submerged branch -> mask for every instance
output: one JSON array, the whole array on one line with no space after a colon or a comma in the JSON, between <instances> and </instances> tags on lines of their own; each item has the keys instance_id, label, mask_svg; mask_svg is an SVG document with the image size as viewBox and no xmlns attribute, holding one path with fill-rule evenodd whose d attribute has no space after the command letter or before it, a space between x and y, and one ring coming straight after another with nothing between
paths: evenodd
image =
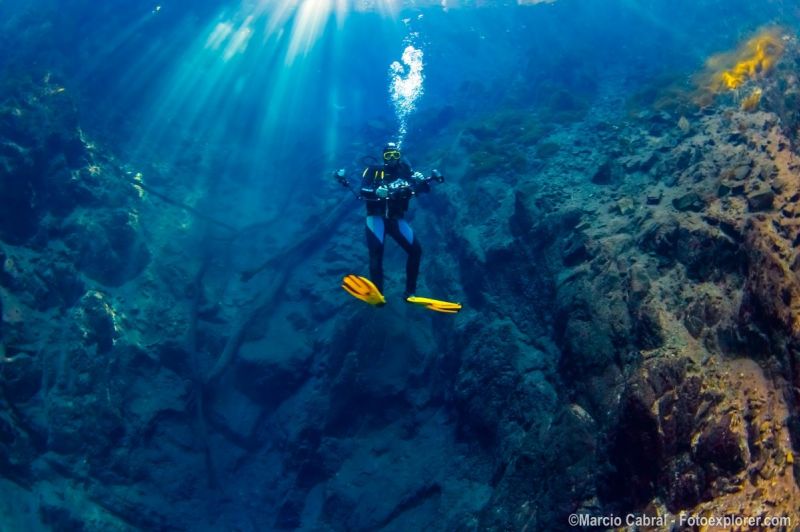
<instances>
[{"instance_id":1,"label":"submerged branch","mask_svg":"<svg viewBox=\"0 0 800 532\"><path fill-rule=\"evenodd\" d=\"M252 308L240 317L219 358L205 379L206 386L213 386L234 360L250 326L265 312L271 313L280 298L287 283L298 266L303 263L320 244L331 235L338 224L351 209L349 202L342 202L334 209L330 213L326 219L317 225L315 229L287 250L271 257L261 265L254 269L242 274L242 280L247 281L255 275L270 268L276 269L271 287L260 295Z\"/></svg>"},{"instance_id":2,"label":"submerged branch","mask_svg":"<svg viewBox=\"0 0 800 532\"><path fill-rule=\"evenodd\" d=\"M152 195L171 205L179 208L185 210L200 219L234 232L239 232L239 229L231 225L216 219L204 213L193 207L172 198L166 194L158 191L149 186L144 184L140 181L126 177L124 179L136 187L138 187Z\"/></svg>"},{"instance_id":3,"label":"submerged branch","mask_svg":"<svg viewBox=\"0 0 800 532\"><path fill-rule=\"evenodd\" d=\"M212 489L219 485L211 453L206 422L203 384L198 356L198 328L199 308L202 300L203 290L203 280L211 259L208 253L205 253L200 266L192 282L192 298L190 312L189 328L187 338L187 345L190 356L190 360L194 390L194 399L195 418L197 422L205 462L208 484Z\"/></svg>"}]
</instances>

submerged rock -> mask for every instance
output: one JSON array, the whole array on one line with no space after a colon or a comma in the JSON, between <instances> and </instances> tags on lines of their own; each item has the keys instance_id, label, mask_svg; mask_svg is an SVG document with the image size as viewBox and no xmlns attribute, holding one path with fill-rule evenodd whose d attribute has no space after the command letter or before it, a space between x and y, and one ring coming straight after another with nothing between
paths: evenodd
<instances>
[{"instance_id":1,"label":"submerged rock","mask_svg":"<svg viewBox=\"0 0 800 532\"><path fill-rule=\"evenodd\" d=\"M730 171L730 178L736 181L743 181L751 174L751 169L750 165L741 165L736 167Z\"/></svg>"},{"instance_id":2,"label":"submerged rock","mask_svg":"<svg viewBox=\"0 0 800 532\"><path fill-rule=\"evenodd\" d=\"M688 375L688 360L677 359L653 359L648 361L637 371L628 385L619 404L619 419L610 440L609 456L615 468L601 492L606 497L620 497L634 507L640 506L654 496L660 485L671 485L661 480L665 470L676 469L688 485L683 487L674 486L673 498L681 501L692 500L691 494L700 487L692 487L691 476L696 475L697 465L686 463L683 456L690 448L693 429L693 420L701 402L701 380L696 376Z\"/></svg>"},{"instance_id":3,"label":"submerged rock","mask_svg":"<svg viewBox=\"0 0 800 532\"><path fill-rule=\"evenodd\" d=\"M612 161L607 161L598 168L592 176L591 181L593 184L606 185L613 184L620 180L619 170L616 164Z\"/></svg>"},{"instance_id":4,"label":"submerged rock","mask_svg":"<svg viewBox=\"0 0 800 532\"><path fill-rule=\"evenodd\" d=\"M702 500L707 482L704 470L696 465L687 454L683 454L668 467L666 476L670 479L666 482L667 489L665 502L668 509L674 512L693 507Z\"/></svg>"},{"instance_id":5,"label":"submerged rock","mask_svg":"<svg viewBox=\"0 0 800 532\"><path fill-rule=\"evenodd\" d=\"M722 313L722 303L719 299L704 294L699 298L687 306L684 322L687 329L693 337L699 338L705 329L714 327L719 323Z\"/></svg>"},{"instance_id":6,"label":"submerged rock","mask_svg":"<svg viewBox=\"0 0 800 532\"><path fill-rule=\"evenodd\" d=\"M634 310L633 314L635 326L635 335L636 344L642 349L648 350L658 348L664 344L666 337L666 333L663 321L663 314L664 312L656 302L651 299L645 301Z\"/></svg>"},{"instance_id":7,"label":"submerged rock","mask_svg":"<svg viewBox=\"0 0 800 532\"><path fill-rule=\"evenodd\" d=\"M138 276L150 262L150 252L141 235L134 226L135 222L129 213L123 210L114 210L94 211L91 216L73 221L65 240L76 255L76 264L87 276L107 286L118 286Z\"/></svg>"},{"instance_id":8,"label":"submerged rock","mask_svg":"<svg viewBox=\"0 0 800 532\"><path fill-rule=\"evenodd\" d=\"M622 167L627 173L640 172L647 173L658 163L660 158L658 152L654 151L648 153L629 157L621 161Z\"/></svg>"},{"instance_id":9,"label":"submerged rock","mask_svg":"<svg viewBox=\"0 0 800 532\"><path fill-rule=\"evenodd\" d=\"M646 250L655 252L664 262L677 261L685 265L690 278L701 280L716 279L728 272L741 272L746 264L746 257L738 242L725 232L707 224L688 219L670 217L655 219L645 225L642 232L640 245Z\"/></svg>"},{"instance_id":10,"label":"submerged rock","mask_svg":"<svg viewBox=\"0 0 800 532\"><path fill-rule=\"evenodd\" d=\"M565 266L572 267L585 262L592 258L592 253L587 246L587 237L579 232L574 239L567 241L563 252L562 259Z\"/></svg>"},{"instance_id":11,"label":"submerged rock","mask_svg":"<svg viewBox=\"0 0 800 532\"><path fill-rule=\"evenodd\" d=\"M617 201L615 206L620 215L626 216L631 213L635 210L635 206L633 200L627 197L624 197Z\"/></svg>"},{"instance_id":12,"label":"submerged rock","mask_svg":"<svg viewBox=\"0 0 800 532\"><path fill-rule=\"evenodd\" d=\"M717 190L717 194L720 198L731 194L737 196L743 195L745 191L745 184L743 183L732 181L722 181L719 186Z\"/></svg>"},{"instance_id":13,"label":"submerged rock","mask_svg":"<svg viewBox=\"0 0 800 532\"><path fill-rule=\"evenodd\" d=\"M3 387L7 397L17 403L24 403L35 397L41 389L42 381L42 371L41 362L39 358L22 353L15 354L6 352L0 354L5 359L2 363ZM8 359L4 357L11 355Z\"/></svg>"},{"instance_id":14,"label":"submerged rock","mask_svg":"<svg viewBox=\"0 0 800 532\"><path fill-rule=\"evenodd\" d=\"M646 201L647 205L659 205L663 196L663 189L658 189L647 194Z\"/></svg>"},{"instance_id":15,"label":"submerged rock","mask_svg":"<svg viewBox=\"0 0 800 532\"><path fill-rule=\"evenodd\" d=\"M27 94L15 95L25 102L24 110L15 108L9 112L7 108L0 107L0 239L15 244L24 244L39 231L42 220L49 212L61 216L77 207L73 201L61 202L62 191L69 189L73 184L71 173L87 163L87 150L81 138L77 109L67 94L59 93L47 98L37 98ZM39 86L33 90L47 89ZM14 86L13 91L21 90Z\"/></svg>"},{"instance_id":16,"label":"submerged rock","mask_svg":"<svg viewBox=\"0 0 800 532\"><path fill-rule=\"evenodd\" d=\"M705 202L701 196L695 192L690 192L673 200L673 205L677 211L684 211L701 212L705 207Z\"/></svg>"},{"instance_id":17,"label":"submerged rock","mask_svg":"<svg viewBox=\"0 0 800 532\"><path fill-rule=\"evenodd\" d=\"M309 376L310 352L293 354L294 356L278 353L270 349L268 342L248 343L243 347L235 365L234 371L236 387L246 396L256 403L270 407L274 407L293 393Z\"/></svg>"},{"instance_id":18,"label":"submerged rock","mask_svg":"<svg viewBox=\"0 0 800 532\"><path fill-rule=\"evenodd\" d=\"M116 322L117 317L113 308L104 294L96 291L88 291L81 299L76 310L75 317L80 328L83 339L87 345L95 345L99 353L104 353L110 351L118 334Z\"/></svg>"},{"instance_id":19,"label":"submerged rock","mask_svg":"<svg viewBox=\"0 0 800 532\"><path fill-rule=\"evenodd\" d=\"M755 191L747 195L748 207L751 212L756 212L770 210L773 206L775 199L775 193L770 190L765 190L763 191Z\"/></svg>"},{"instance_id":20,"label":"submerged rock","mask_svg":"<svg viewBox=\"0 0 800 532\"><path fill-rule=\"evenodd\" d=\"M693 449L693 454L699 463L710 464L713 476L713 468L717 468L726 473L736 473L743 470L749 459L745 426L741 418L735 413L727 413L704 429Z\"/></svg>"}]
</instances>

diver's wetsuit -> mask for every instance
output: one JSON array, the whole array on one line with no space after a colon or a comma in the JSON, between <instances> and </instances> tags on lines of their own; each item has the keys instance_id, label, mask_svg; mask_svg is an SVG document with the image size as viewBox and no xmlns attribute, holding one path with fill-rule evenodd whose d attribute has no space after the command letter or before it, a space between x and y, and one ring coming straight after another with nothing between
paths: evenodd
<instances>
[{"instance_id":1,"label":"diver's wetsuit","mask_svg":"<svg viewBox=\"0 0 800 532\"><path fill-rule=\"evenodd\" d=\"M365 200L367 213L366 226L366 235L370 258L370 278L382 293L383 291L383 257L385 234L391 236L404 250L408 255L406 267L406 295L414 294L419 271L422 251L411 227L403 217L408 208L410 198L414 192L427 192L431 189L427 183L414 180L409 165L404 162L400 162L394 165L370 166L364 171L360 192L361 198ZM384 199L378 197L376 190L382 185L388 188L388 197Z\"/></svg>"}]
</instances>

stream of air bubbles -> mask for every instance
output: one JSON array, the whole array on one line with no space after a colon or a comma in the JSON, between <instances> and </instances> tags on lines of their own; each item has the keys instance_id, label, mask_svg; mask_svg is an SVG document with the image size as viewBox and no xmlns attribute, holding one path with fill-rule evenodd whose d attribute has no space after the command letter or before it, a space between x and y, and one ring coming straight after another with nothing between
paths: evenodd
<instances>
[{"instance_id":1,"label":"stream of air bubbles","mask_svg":"<svg viewBox=\"0 0 800 532\"><path fill-rule=\"evenodd\" d=\"M394 61L390 66L390 80L389 91L399 125L397 144L401 146L407 132L407 120L409 116L415 109L416 101L424 92L423 84L424 80L423 69L423 51L408 43L402 54L401 61Z\"/></svg>"}]
</instances>

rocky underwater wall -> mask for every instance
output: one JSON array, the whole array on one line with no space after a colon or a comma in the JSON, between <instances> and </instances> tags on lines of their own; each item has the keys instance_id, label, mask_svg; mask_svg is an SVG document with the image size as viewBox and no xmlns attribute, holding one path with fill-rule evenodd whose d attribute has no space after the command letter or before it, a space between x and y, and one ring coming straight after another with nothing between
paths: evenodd
<instances>
[{"instance_id":1,"label":"rocky underwater wall","mask_svg":"<svg viewBox=\"0 0 800 532\"><path fill-rule=\"evenodd\" d=\"M665 100L620 122L611 110L593 109L583 121L541 140L560 147L537 165L539 175L502 202L506 228L500 238L468 239L464 249L475 249L462 264L472 282L486 269L492 270L491 292L499 295L491 304L501 307L506 284L512 293L525 293L519 279L540 279L524 302L507 311L513 319L518 308L520 328L531 328L525 317L538 316L555 344L557 373L547 378L559 392L559 400L538 430L529 430L509 456L480 522L491 529L522 529L566 522L569 512L598 517L636 512L679 522L679 515L785 517L797 523L797 472L793 451L797 440L796 303L796 233L793 213L798 197L797 128L792 109L798 53L796 37L781 35L774 63L749 70L744 89L719 91L700 108ZM755 38L731 57L731 72L753 56ZM503 195L502 184L488 194ZM717 66L719 76L730 72Z\"/></svg>"},{"instance_id":2,"label":"rocky underwater wall","mask_svg":"<svg viewBox=\"0 0 800 532\"><path fill-rule=\"evenodd\" d=\"M70 89L56 76L25 76L4 86L0 99L0 402L0 523L18 530L517 530L564 529L572 512L594 517L643 511L653 516L702 515L785 516L800 524L794 451L798 436L798 202L800 195L797 105L800 48L793 35L779 32L780 54L745 74L736 87L659 90L645 105L622 102L613 76L599 80L590 104L562 92L543 108L525 105L455 120L419 160L449 160L448 181L416 204L412 222L426 250L420 292L463 300L465 310L454 318L398 303L404 256L387 248L387 307L363 307L337 287L342 274L368 271L359 204L337 198L334 182L292 223L279 217L235 227L221 215L235 210L242 193L210 179L193 188L153 162L143 176L86 135ZM732 72L757 49L746 45L697 80Z\"/></svg>"}]
</instances>

